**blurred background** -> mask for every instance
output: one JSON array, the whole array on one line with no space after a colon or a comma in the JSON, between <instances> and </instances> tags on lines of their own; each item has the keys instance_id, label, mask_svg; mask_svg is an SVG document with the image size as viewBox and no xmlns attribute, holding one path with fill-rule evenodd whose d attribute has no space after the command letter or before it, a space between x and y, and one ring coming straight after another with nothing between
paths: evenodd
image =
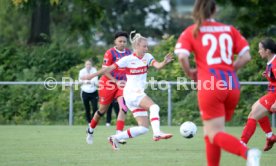
<instances>
[{"instance_id":1,"label":"blurred background","mask_svg":"<svg viewBox=\"0 0 276 166\"><path fill-rule=\"evenodd\" d=\"M134 30L149 38L150 50L157 60L162 60L165 54L173 51L176 40L179 35L185 28L193 23L191 15L194 0L0 0L0 81L44 81L47 77L52 77L61 82L63 77L69 77L77 81L79 69L83 68L84 60L92 59L97 69L101 68L104 52L113 45L113 34L117 31L130 31ZM69 97L70 89L62 90L61 85L53 90L48 90L42 85L0 85L0 124L68 124ZM267 63L258 56L258 42L266 36L272 37L276 36L276 3L272 0L217 0L219 7L217 12L216 19L225 23L231 24L238 28L250 43L252 60L245 68L238 73L240 81L264 81L261 75ZM195 91L191 90L176 90L176 86L172 86L172 125L178 125L189 119L200 125L200 120ZM230 125L242 125L245 121L253 103L261 96L266 93L266 86L244 85L242 89L242 95L233 120ZM177 77L185 77L176 60L163 70L157 72L152 68L149 73L149 77L153 77L158 80L176 81ZM164 126L167 122L167 91L158 90L154 91L150 89L146 91L161 108L161 122ZM79 88L74 88L74 124L86 124L84 110L80 96ZM136 123L129 112L126 124Z\"/></svg>"}]
</instances>

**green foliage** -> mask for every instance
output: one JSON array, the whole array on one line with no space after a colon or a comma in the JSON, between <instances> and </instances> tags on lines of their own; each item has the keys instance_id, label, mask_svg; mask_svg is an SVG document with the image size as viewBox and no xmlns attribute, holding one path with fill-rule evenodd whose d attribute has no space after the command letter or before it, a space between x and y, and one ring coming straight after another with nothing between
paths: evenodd
<instances>
[{"instance_id":1,"label":"green foliage","mask_svg":"<svg viewBox=\"0 0 276 166\"><path fill-rule=\"evenodd\" d=\"M52 77L61 82L63 77L69 77L75 80L78 76L78 72L83 66L82 62L86 59L92 58L96 66L100 67L105 48L96 46L95 41L111 42L114 31L122 30L130 31L134 29L146 36L151 36L159 38L165 33L175 34L179 35L182 28L192 23L190 19L168 19L169 14L162 9L157 0L151 1L134 0L130 1L84 1L74 0L70 1L56 0L44 1L51 4L51 37L52 43L39 46L25 46L29 31L31 13L35 0L1 0L0 10L0 81L43 81L48 77ZM28 124L63 124L67 122L69 106L69 88L62 89L59 85L55 90L49 91L42 86L1 86L0 93L0 124L10 123L17 124L23 123ZM271 1L251 0L241 1L233 0L229 1L219 0L220 4L227 5L220 11L218 17L227 23L234 24L246 35L251 37L257 34L272 34L275 21L275 4ZM172 89L172 98L173 124L179 124L186 120L190 120L200 123L196 92L189 86L182 86L178 87L174 85ZM232 125L238 125L244 123L253 103L266 92L266 86L250 86L244 85L242 88L241 99L236 111ZM258 36L250 40L252 60L245 68L238 72L239 77L241 81L265 81L261 74L265 67L266 62L258 56L258 42L262 39ZM153 69L149 70L148 81L152 76L156 80L177 81L177 78L186 79L177 61L177 56L173 62L160 71ZM163 125L167 122L167 102L168 98L167 89L162 85L163 90L147 88L147 93L161 108L161 121ZM159 45L152 48L152 53L158 61L162 61L165 55L174 49L176 38L172 36L160 41ZM74 89L74 112L75 124L81 124L85 123L83 107L80 97L79 86ZM145 26L145 20L148 12L165 19L157 27L153 24ZM127 124L134 124L135 122L130 112L127 117ZM153 88L159 88L155 84Z\"/></svg>"},{"instance_id":2,"label":"green foliage","mask_svg":"<svg viewBox=\"0 0 276 166\"><path fill-rule=\"evenodd\" d=\"M275 33L276 13L274 12L276 5L274 0L242 0L244 1L236 0L232 0L228 1L224 0L216 0L223 6L223 10L220 12L225 14L223 15L228 15L232 18L230 20L228 16L228 23L230 24L234 24L241 29L242 33L243 34L247 37L251 37L262 34L271 35L275 35Z\"/></svg>"},{"instance_id":3,"label":"green foliage","mask_svg":"<svg viewBox=\"0 0 276 166\"><path fill-rule=\"evenodd\" d=\"M62 77L66 76L69 77L71 73L63 73L80 63L85 59L90 57L91 50L81 47L74 48L69 46L70 47L57 43L52 44L32 47L28 47L17 45L0 45L0 61L2 62L0 65L0 81L44 81L47 77L52 77L58 81L62 81ZM67 121L69 106L69 90L64 90L59 86L55 89L51 91L46 89L43 85L35 85L31 86L21 85L12 85L10 86L1 86L0 93L0 123L13 123L17 124L21 123L34 124L44 124L63 123Z\"/></svg>"},{"instance_id":4,"label":"green foliage","mask_svg":"<svg viewBox=\"0 0 276 166\"><path fill-rule=\"evenodd\" d=\"M99 2L101 7L105 9L104 15L98 24L98 29L102 34L103 39L106 39L110 44L113 40L113 33L117 31L122 30L129 32L135 30L140 33L143 33L143 35L148 36L160 38L163 34L167 27L169 22L169 13L164 10L160 4L158 0L131 0L133 1L125 0L101 0ZM153 20L148 20L150 18Z\"/></svg>"},{"instance_id":5,"label":"green foliage","mask_svg":"<svg viewBox=\"0 0 276 166\"><path fill-rule=\"evenodd\" d=\"M72 78L73 81L77 79L79 70L83 67L83 60L91 57L91 55L98 55L91 58L96 62L96 66L100 66L103 52L106 49L67 46L56 43L33 47L26 47L18 45L0 45L0 61L3 62L0 66L0 80L5 81L43 81L48 77L52 77L61 82L63 77ZM14 86L1 86L0 93L0 123L4 124L8 123L17 124L67 124L69 106L69 88L62 89L61 86L51 91L47 90L42 86L23 86L16 85ZM184 86L180 86L172 85L172 124L178 125L187 120L191 120L199 124L201 123L197 101L196 91L190 85ZM266 86L257 86L253 87L244 84L241 88L241 99L235 113L231 125L240 125L244 123L247 116L251 109L252 104L266 92ZM259 36L250 41L252 60L247 66L238 72L240 81L266 81L261 75L263 70L265 69L266 61L260 58L258 54L258 43L261 39ZM148 81L160 81L164 80L169 81L182 81L187 80L178 63L176 56L174 61L163 69L158 71L152 68L149 70ZM146 92L161 108L160 115L162 124L167 124L167 113L168 89L163 85L152 85L147 88ZM154 47L151 52L158 61L162 61L164 57L167 53L172 52L176 41L175 37L172 36L167 39L161 41L159 45ZM84 108L80 98L79 86L74 87L74 116L75 124L85 124ZM130 112L127 117L126 123L130 125L136 123Z\"/></svg>"},{"instance_id":6,"label":"green foliage","mask_svg":"<svg viewBox=\"0 0 276 166\"><path fill-rule=\"evenodd\" d=\"M13 43L25 43L28 33L28 26L27 26L29 23L27 19L28 15L26 12L18 13L17 9L13 7L9 1L11 0L4 0L0 2L4 4L0 4L1 9L0 10L0 25L1 29L0 34L0 43L6 43L4 44Z\"/></svg>"}]
</instances>

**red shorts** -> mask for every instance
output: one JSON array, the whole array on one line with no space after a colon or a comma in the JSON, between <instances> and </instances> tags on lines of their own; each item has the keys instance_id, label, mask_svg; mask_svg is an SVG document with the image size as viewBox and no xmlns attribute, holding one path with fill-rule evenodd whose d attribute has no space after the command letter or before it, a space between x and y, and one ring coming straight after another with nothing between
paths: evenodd
<instances>
[{"instance_id":1,"label":"red shorts","mask_svg":"<svg viewBox=\"0 0 276 166\"><path fill-rule=\"evenodd\" d=\"M102 105L107 105L111 104L113 100L119 98L117 97L123 96L123 88L119 88L116 84L107 79L103 77L102 77L99 82L99 103Z\"/></svg>"},{"instance_id":2,"label":"red shorts","mask_svg":"<svg viewBox=\"0 0 276 166\"><path fill-rule=\"evenodd\" d=\"M237 104L238 104L240 96L240 91L239 89L227 90L219 90L213 89L215 90L198 90L198 100L201 117L204 120L208 120L219 117L225 117L226 122L231 120L231 119Z\"/></svg>"},{"instance_id":3,"label":"red shorts","mask_svg":"<svg viewBox=\"0 0 276 166\"><path fill-rule=\"evenodd\" d=\"M272 112L271 109L271 107L274 103L276 99L276 93L268 92L270 93L268 93L260 98L259 101L261 105L265 107L268 111Z\"/></svg>"}]
</instances>

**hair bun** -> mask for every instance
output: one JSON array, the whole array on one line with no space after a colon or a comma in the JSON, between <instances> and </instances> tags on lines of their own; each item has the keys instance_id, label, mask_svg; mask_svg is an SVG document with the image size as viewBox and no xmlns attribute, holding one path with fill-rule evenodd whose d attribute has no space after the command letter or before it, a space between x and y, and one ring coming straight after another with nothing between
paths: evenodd
<instances>
[{"instance_id":1,"label":"hair bun","mask_svg":"<svg viewBox=\"0 0 276 166\"><path fill-rule=\"evenodd\" d=\"M134 30L130 32L129 39L132 44L136 39L137 39L141 37L141 34L140 33L136 33L136 30ZM134 34L135 34L133 38L132 35Z\"/></svg>"}]
</instances>

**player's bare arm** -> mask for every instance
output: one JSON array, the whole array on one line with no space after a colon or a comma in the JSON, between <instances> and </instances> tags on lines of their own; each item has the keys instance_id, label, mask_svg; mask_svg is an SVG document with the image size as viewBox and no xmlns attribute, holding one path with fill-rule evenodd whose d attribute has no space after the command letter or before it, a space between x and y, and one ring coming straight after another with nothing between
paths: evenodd
<instances>
[{"instance_id":1,"label":"player's bare arm","mask_svg":"<svg viewBox=\"0 0 276 166\"><path fill-rule=\"evenodd\" d=\"M237 57L237 58L234 63L234 70L236 71L241 68L247 63L251 60L251 56L249 52L249 50L247 51L242 55Z\"/></svg>"},{"instance_id":2,"label":"player's bare arm","mask_svg":"<svg viewBox=\"0 0 276 166\"><path fill-rule=\"evenodd\" d=\"M159 70L160 69L161 69L169 63L173 61L174 59L173 60L173 55L170 53L169 53L163 58L165 59L161 62L157 62L157 61L153 63L153 67L154 67Z\"/></svg>"},{"instance_id":3,"label":"player's bare arm","mask_svg":"<svg viewBox=\"0 0 276 166\"><path fill-rule=\"evenodd\" d=\"M179 53L178 55L178 59L181 67L184 72L189 78L193 80L197 80L197 71L196 69L192 69L190 66L189 59L189 55L183 53Z\"/></svg>"},{"instance_id":4,"label":"player's bare arm","mask_svg":"<svg viewBox=\"0 0 276 166\"><path fill-rule=\"evenodd\" d=\"M104 75L114 82L118 81L112 76L110 72L106 72L105 74L104 72Z\"/></svg>"},{"instance_id":5,"label":"player's bare arm","mask_svg":"<svg viewBox=\"0 0 276 166\"><path fill-rule=\"evenodd\" d=\"M106 67L104 67L95 73L91 74L81 77L82 80L88 80L100 75L107 73L109 73L115 69L116 67L117 66L113 64L113 65Z\"/></svg>"}]
</instances>

